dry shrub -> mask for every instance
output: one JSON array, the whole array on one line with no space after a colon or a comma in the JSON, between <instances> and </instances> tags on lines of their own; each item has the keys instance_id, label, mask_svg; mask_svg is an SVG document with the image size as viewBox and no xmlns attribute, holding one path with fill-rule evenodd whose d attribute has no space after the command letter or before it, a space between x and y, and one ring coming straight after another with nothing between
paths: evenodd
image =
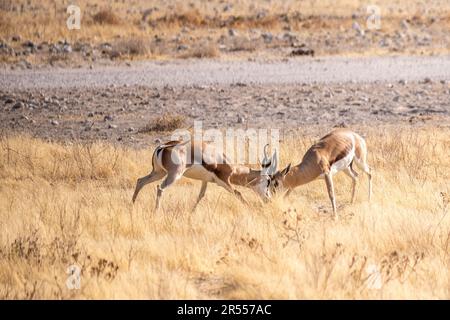
<instances>
[{"instance_id":1,"label":"dry shrub","mask_svg":"<svg viewBox=\"0 0 450 320\"><path fill-rule=\"evenodd\" d=\"M98 24L107 25L118 25L122 22L120 18L110 9L104 9L96 13L93 17L93 21Z\"/></svg>"},{"instance_id":2,"label":"dry shrub","mask_svg":"<svg viewBox=\"0 0 450 320\"><path fill-rule=\"evenodd\" d=\"M194 46L179 56L179 57L183 59L192 58L211 58L218 57L220 53L216 45L209 41L208 42L204 42Z\"/></svg>"},{"instance_id":3,"label":"dry shrub","mask_svg":"<svg viewBox=\"0 0 450 320\"><path fill-rule=\"evenodd\" d=\"M165 114L155 119L145 126L138 131L142 133L159 132L166 132L173 131L180 128L184 126L185 122L185 117L180 115Z\"/></svg>"},{"instance_id":4,"label":"dry shrub","mask_svg":"<svg viewBox=\"0 0 450 320\"><path fill-rule=\"evenodd\" d=\"M247 37L239 36L238 37L234 37L231 42L229 50L232 51L247 51L252 52L256 50L257 48L257 42L254 40L248 39Z\"/></svg>"},{"instance_id":5,"label":"dry shrub","mask_svg":"<svg viewBox=\"0 0 450 320\"><path fill-rule=\"evenodd\" d=\"M284 19L286 15L270 14L261 16L256 15L246 16L241 16L231 17L222 23L222 25L226 25L227 27L246 28L264 28L268 29L275 28Z\"/></svg>"},{"instance_id":6,"label":"dry shrub","mask_svg":"<svg viewBox=\"0 0 450 320\"><path fill-rule=\"evenodd\" d=\"M177 13L172 12L167 14L162 17L155 19L150 20L149 24L154 27L163 25L172 27L176 26L181 27L179 26L197 27L202 26L206 26L207 24L206 18L204 17L198 9L190 9L183 12L175 12Z\"/></svg>"},{"instance_id":7,"label":"dry shrub","mask_svg":"<svg viewBox=\"0 0 450 320\"><path fill-rule=\"evenodd\" d=\"M66 53L49 53L44 59L45 63L53 66L54 65L58 63L66 63L70 61L70 56Z\"/></svg>"},{"instance_id":8,"label":"dry shrub","mask_svg":"<svg viewBox=\"0 0 450 320\"><path fill-rule=\"evenodd\" d=\"M155 18L150 20L149 23L152 27L159 27L163 26L168 27L189 27L196 28L200 27L215 28L230 28L234 27L241 28L273 28L279 24L284 18L284 16L272 14L262 15L239 15L235 16L233 15L225 17L216 15L214 16L210 16L203 12L197 9L191 9L185 10L181 9L176 12L171 12L161 17Z\"/></svg>"},{"instance_id":9,"label":"dry shrub","mask_svg":"<svg viewBox=\"0 0 450 320\"><path fill-rule=\"evenodd\" d=\"M122 39L114 43L113 47L115 52L116 52L120 55L147 55L150 49L149 42L145 38L137 37L132 38Z\"/></svg>"}]
</instances>

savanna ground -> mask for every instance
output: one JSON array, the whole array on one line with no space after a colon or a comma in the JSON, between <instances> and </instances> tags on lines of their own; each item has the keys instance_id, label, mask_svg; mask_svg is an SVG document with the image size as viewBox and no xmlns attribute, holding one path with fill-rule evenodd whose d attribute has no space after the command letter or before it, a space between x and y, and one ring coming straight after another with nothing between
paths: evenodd
<instances>
[{"instance_id":1,"label":"savanna ground","mask_svg":"<svg viewBox=\"0 0 450 320\"><path fill-rule=\"evenodd\" d=\"M298 189L286 200L279 198L265 205L250 191L242 190L250 205L246 207L221 188L212 185L195 213L189 213L200 187L198 182L186 179L165 191L161 212L154 214L155 183L144 189L134 206L131 202L135 179L150 171L151 150L139 150L103 143L51 143L24 136L2 137L0 144L0 219L1 223L0 248L0 298L47 298L56 299L79 298L148 298L152 299L209 298L297 299L306 298L415 298L448 299L450 295L450 260L449 171L449 128L423 127L414 131L394 126L381 126L375 129L355 128L368 139L369 161L374 170L374 196L370 204L367 199L367 180L361 174L357 187L357 202L350 205L350 179L343 174L337 175L336 184L340 220L333 221L323 181L317 181ZM300 139L286 138L281 145L282 164L300 159L304 151L317 137L299 133ZM75 263L82 269L80 290L67 290L67 267ZM377 269L376 277L370 274Z\"/></svg>"}]
</instances>

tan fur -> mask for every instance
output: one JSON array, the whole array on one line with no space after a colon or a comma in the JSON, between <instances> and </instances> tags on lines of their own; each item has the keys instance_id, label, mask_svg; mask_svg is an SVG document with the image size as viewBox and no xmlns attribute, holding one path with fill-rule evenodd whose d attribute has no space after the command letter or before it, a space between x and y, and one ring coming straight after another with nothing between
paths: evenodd
<instances>
[{"instance_id":1,"label":"tan fur","mask_svg":"<svg viewBox=\"0 0 450 320\"><path fill-rule=\"evenodd\" d=\"M371 195L371 178L370 169L367 163L367 149L364 139L356 133L348 129L335 129L309 148L305 154L300 164L295 166L286 172L281 171L272 176L271 187L275 190L281 186L286 189L288 194L295 188L299 186L310 182L322 176L325 178L327 189L333 208L333 213L337 216L332 175L331 170L332 166L342 160L347 156L351 156L352 149L354 151L354 155L347 166L341 170L351 177L353 181L352 202L354 201L356 180L357 174L352 167L353 162L367 174L369 178L369 199Z\"/></svg>"},{"instance_id":2,"label":"tan fur","mask_svg":"<svg viewBox=\"0 0 450 320\"><path fill-rule=\"evenodd\" d=\"M267 179L268 183L268 177L261 177L261 170L253 170L247 167L239 165L232 165L225 155L215 150L214 145L192 141L189 143L178 141L171 141L157 147L154 152L152 157L153 171L148 175L138 179L132 200L135 201L138 194L142 187L149 183L165 178L160 186L157 187L157 192L156 209L158 209L160 200L163 190L175 182L183 176L194 179L203 181L199 196L195 205L194 209L203 197L205 193L208 182L216 183L235 195L243 202L246 203L240 192L233 187L233 184L252 188L256 188L259 183L263 183L262 179ZM173 161L177 159L180 161Z\"/></svg>"}]
</instances>

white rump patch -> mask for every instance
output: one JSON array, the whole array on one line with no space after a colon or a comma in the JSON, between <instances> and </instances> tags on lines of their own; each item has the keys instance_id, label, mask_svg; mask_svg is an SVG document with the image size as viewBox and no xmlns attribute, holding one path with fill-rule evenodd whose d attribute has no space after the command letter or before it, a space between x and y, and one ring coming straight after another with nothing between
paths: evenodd
<instances>
[{"instance_id":1,"label":"white rump patch","mask_svg":"<svg viewBox=\"0 0 450 320\"><path fill-rule=\"evenodd\" d=\"M209 171L204 167L200 164L193 164L192 166L187 169L184 173L184 176L188 178L210 182L215 182L217 179L214 173L213 173Z\"/></svg>"},{"instance_id":2,"label":"white rump patch","mask_svg":"<svg viewBox=\"0 0 450 320\"><path fill-rule=\"evenodd\" d=\"M337 161L331 166L330 171L331 175L333 175L340 171L341 171L349 167L355 156L355 141L353 135L351 135L352 144L352 148L348 154L343 158L338 161Z\"/></svg>"}]
</instances>

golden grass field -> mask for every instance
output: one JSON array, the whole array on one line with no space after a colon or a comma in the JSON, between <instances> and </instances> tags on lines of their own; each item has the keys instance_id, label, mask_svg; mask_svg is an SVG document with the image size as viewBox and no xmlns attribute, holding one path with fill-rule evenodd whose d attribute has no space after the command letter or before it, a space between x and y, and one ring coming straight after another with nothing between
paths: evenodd
<instances>
[{"instance_id":1,"label":"golden grass field","mask_svg":"<svg viewBox=\"0 0 450 320\"><path fill-rule=\"evenodd\" d=\"M367 180L361 175L358 183L356 204L350 204L350 179L343 174L338 175L335 182L340 219L334 222L323 180L296 189L287 200L279 198L265 205L250 191L241 190L250 203L247 208L220 187L211 186L194 214L189 213L200 188L200 182L185 179L165 192L161 212L153 214L156 183L144 188L133 207L131 197L136 179L151 170L151 150L138 150L106 144L51 143L24 136L1 137L0 145L0 299L51 299L116 299L120 298L173 299L237 298L264 299L346 298L353 299L450 299L450 218L449 212L450 144L450 129L443 127L404 128L386 126L375 129L362 128L357 131L366 136L369 150L369 161L374 171L374 196L370 204L367 200ZM320 136L300 135L300 140L285 138L281 145L281 163L298 162L309 145ZM67 268L72 264L78 264L82 270L80 290L68 290L66 286ZM373 288L367 269L378 268L381 288Z\"/></svg>"},{"instance_id":2,"label":"golden grass field","mask_svg":"<svg viewBox=\"0 0 450 320\"><path fill-rule=\"evenodd\" d=\"M313 38L335 39L339 42L344 42L340 35L351 29L354 19L364 26L367 16L366 7L368 3L362 0L344 0L340 1L326 0L272 0L264 1L238 0L188 1L174 0L169 1L155 0L109 1L105 0L85 1L76 1L82 12L80 30L68 30L66 23L68 16L66 10L71 1L46 0L42 1L12 0L4 0L0 5L0 39L8 40L15 35L21 36L23 40L31 40L37 42L55 42L65 39L71 43L86 42L97 44L108 42L112 43L122 51L130 50L134 52L131 56L123 55L124 59L144 58L159 59L197 57L216 57L220 54L216 43L218 39L226 35L229 29L235 29L244 36L235 37L231 46L235 51L246 52L249 57L254 57L258 47L255 42L248 40L246 34L253 29L267 30L276 33L295 31L309 45L314 45L317 55L348 54L381 54L394 53L377 45L369 49L356 46L344 47L317 45L312 44ZM437 54L448 53L449 49L440 32L450 27L450 3L445 0L426 1L422 0L374 0L369 3L381 7L382 27L380 34L392 36L401 29L401 22L405 19L412 19L411 25L416 25L414 33L419 36L426 30L432 32L435 44L429 48L416 48L410 45L403 49L407 53L420 54L421 51ZM192 47L186 52L178 54L174 48L169 48L167 42L176 37L180 43ZM155 38L162 39L160 43L150 45L148 41ZM3 56L5 61L19 58ZM292 18L286 23L286 17ZM27 60L39 59L35 57Z\"/></svg>"}]
</instances>

